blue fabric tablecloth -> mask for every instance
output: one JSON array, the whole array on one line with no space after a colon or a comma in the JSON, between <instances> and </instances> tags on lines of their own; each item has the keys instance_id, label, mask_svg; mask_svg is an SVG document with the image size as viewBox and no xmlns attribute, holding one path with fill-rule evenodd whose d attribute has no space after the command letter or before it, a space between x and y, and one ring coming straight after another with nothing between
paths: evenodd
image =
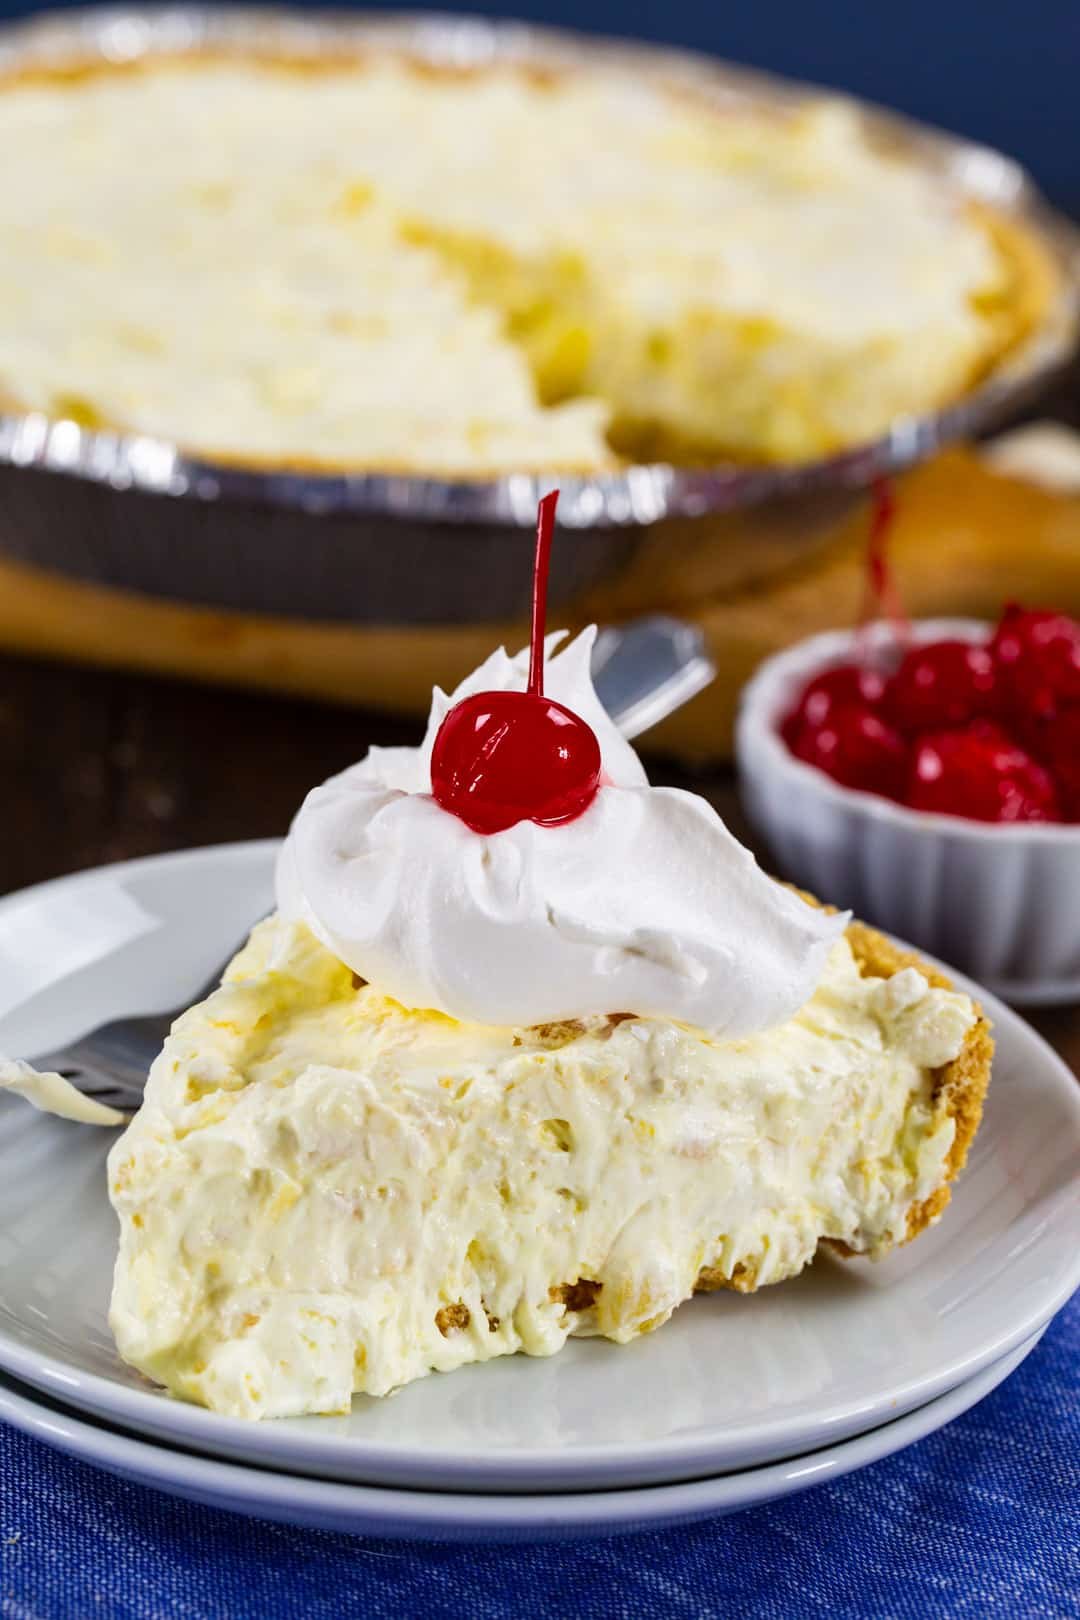
<instances>
[{"instance_id":1,"label":"blue fabric tablecloth","mask_svg":"<svg viewBox=\"0 0 1080 1620\"><path fill-rule=\"evenodd\" d=\"M173 1501L67 1459L0 1425L0 1616L7 1620L327 1620L454 1616L454 1620L524 1620L528 1617L751 1617L755 1620L930 1620L934 1617L1080 1617L1080 1295L1076 1296L1019 1370L992 1395L944 1430L870 1469L770 1506L685 1529L558 1545L469 1547L369 1541L254 1522Z\"/></svg>"}]
</instances>

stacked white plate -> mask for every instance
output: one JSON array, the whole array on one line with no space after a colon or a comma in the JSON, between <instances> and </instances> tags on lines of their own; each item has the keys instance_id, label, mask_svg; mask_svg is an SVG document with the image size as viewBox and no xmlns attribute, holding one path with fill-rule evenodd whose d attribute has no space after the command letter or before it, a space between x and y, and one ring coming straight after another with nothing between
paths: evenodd
<instances>
[{"instance_id":1,"label":"stacked white plate","mask_svg":"<svg viewBox=\"0 0 1080 1620\"><path fill-rule=\"evenodd\" d=\"M118 1361L106 1320L116 1233L103 1170L112 1135L38 1115L16 1099L0 1099L0 1417L51 1445L157 1489L263 1518L385 1536L523 1539L625 1530L708 1517L779 1497L875 1461L930 1433L981 1399L1018 1365L1080 1280L1080 1085L1040 1038L1006 1007L985 996L999 1045L984 1125L942 1224L878 1265L823 1258L798 1280L753 1296L713 1295L688 1303L663 1330L628 1347L582 1339L552 1359L513 1358L421 1381L386 1402L358 1398L349 1417L243 1424L167 1398ZM175 1005L193 992L271 901L274 845L260 842L133 862L45 885L0 901L0 1051L22 1054L57 1046L105 1019Z\"/></svg>"}]
</instances>

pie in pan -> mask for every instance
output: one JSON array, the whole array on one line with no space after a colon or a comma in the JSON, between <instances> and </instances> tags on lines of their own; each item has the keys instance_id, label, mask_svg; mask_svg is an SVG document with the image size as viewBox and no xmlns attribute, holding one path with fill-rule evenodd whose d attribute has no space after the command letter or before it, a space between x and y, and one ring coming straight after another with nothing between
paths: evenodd
<instances>
[{"instance_id":1,"label":"pie in pan","mask_svg":"<svg viewBox=\"0 0 1080 1620\"><path fill-rule=\"evenodd\" d=\"M256 467L399 472L476 480L514 470L602 472L634 461L800 463L875 439L902 417L936 409L972 388L1036 325L1053 294L1056 271L1035 232L959 196L904 154L884 149L849 104L827 98L790 107L726 103L626 68L598 64L547 71L508 63L456 72L378 47L313 63L214 51L10 74L0 85L0 149L17 154L0 189L0 394L10 408L158 438L208 458Z\"/></svg>"}]
</instances>

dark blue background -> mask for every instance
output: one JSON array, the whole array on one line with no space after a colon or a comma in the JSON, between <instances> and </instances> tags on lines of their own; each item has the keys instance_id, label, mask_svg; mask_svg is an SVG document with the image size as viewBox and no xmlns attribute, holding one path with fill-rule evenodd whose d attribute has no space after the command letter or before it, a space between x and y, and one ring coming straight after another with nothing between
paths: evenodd
<instances>
[{"instance_id":1,"label":"dark blue background","mask_svg":"<svg viewBox=\"0 0 1080 1620\"><path fill-rule=\"evenodd\" d=\"M630 5L614 0L477 0L461 9L497 15L509 10L522 17L688 45L792 75L855 91L930 121L999 146L1027 163L1057 202L1080 214L1080 0L911 0L886 6L882 0L726 0L650 0ZM17 15L33 8L16 0L0 0L0 15Z\"/></svg>"}]
</instances>

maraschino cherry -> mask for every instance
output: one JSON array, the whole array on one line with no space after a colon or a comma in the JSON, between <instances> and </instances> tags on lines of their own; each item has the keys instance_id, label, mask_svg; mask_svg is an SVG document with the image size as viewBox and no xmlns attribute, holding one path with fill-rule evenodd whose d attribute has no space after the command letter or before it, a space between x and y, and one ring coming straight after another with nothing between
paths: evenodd
<instances>
[{"instance_id":1,"label":"maraschino cherry","mask_svg":"<svg viewBox=\"0 0 1080 1620\"><path fill-rule=\"evenodd\" d=\"M588 724L568 708L544 696L544 646L548 568L558 490L540 501L534 569L529 676L526 692L496 691L470 695L448 711L436 736L431 763L432 792L436 802L479 834L494 834L527 820L542 826L560 825L581 815L594 800L600 784L602 765L599 742Z\"/></svg>"},{"instance_id":2,"label":"maraschino cherry","mask_svg":"<svg viewBox=\"0 0 1080 1620\"><path fill-rule=\"evenodd\" d=\"M1043 610L1026 610L1011 602L1006 608L990 644L990 652L996 663L1001 681L1013 708L1026 716L1051 714L1065 704L1080 701L1080 625L1062 613Z\"/></svg>"},{"instance_id":3,"label":"maraschino cherry","mask_svg":"<svg viewBox=\"0 0 1080 1620\"><path fill-rule=\"evenodd\" d=\"M790 745L796 756L820 769L844 785L894 798L902 791L908 768L908 747L899 733L864 703L837 704L822 724L815 726L808 723Z\"/></svg>"},{"instance_id":4,"label":"maraschino cherry","mask_svg":"<svg viewBox=\"0 0 1080 1620\"><path fill-rule=\"evenodd\" d=\"M856 716L854 710L877 709L886 694L887 676L876 664L864 633L871 620L887 616L893 623L898 643L906 642L909 629L889 562L888 542L895 515L895 502L890 481L881 477L873 485L870 528L866 548L862 626L857 647L858 662L834 665L810 680L780 728L785 740L796 754L834 775L831 763L825 763L824 755L851 763L861 781L847 785L863 785L864 765L876 746L865 733L864 715ZM824 728L828 730L819 759L810 734ZM833 743L838 730L843 735L839 749Z\"/></svg>"},{"instance_id":5,"label":"maraschino cherry","mask_svg":"<svg viewBox=\"0 0 1080 1620\"><path fill-rule=\"evenodd\" d=\"M1054 782L1047 771L993 722L982 721L963 729L939 731L922 736L915 751L906 800L910 807L923 811L956 815L987 822L1056 821L1062 817Z\"/></svg>"},{"instance_id":6,"label":"maraschino cherry","mask_svg":"<svg viewBox=\"0 0 1080 1620\"><path fill-rule=\"evenodd\" d=\"M882 701L886 686L885 676L870 665L841 664L833 667L814 677L804 689L796 706L784 721L782 729L786 741L794 748L798 740L807 730L816 731L830 722L838 710L855 705L873 708Z\"/></svg>"},{"instance_id":7,"label":"maraschino cherry","mask_svg":"<svg viewBox=\"0 0 1080 1620\"><path fill-rule=\"evenodd\" d=\"M1064 815L1069 821L1080 822L1080 707L1074 705L1048 716L1039 718L1027 727L1021 741L1030 753L1047 767L1056 784Z\"/></svg>"},{"instance_id":8,"label":"maraschino cherry","mask_svg":"<svg viewBox=\"0 0 1080 1620\"><path fill-rule=\"evenodd\" d=\"M889 720L903 732L910 735L964 725L974 719L992 714L997 706L997 671L994 659L986 645L952 639L946 639L908 649L885 693L885 710Z\"/></svg>"}]
</instances>

